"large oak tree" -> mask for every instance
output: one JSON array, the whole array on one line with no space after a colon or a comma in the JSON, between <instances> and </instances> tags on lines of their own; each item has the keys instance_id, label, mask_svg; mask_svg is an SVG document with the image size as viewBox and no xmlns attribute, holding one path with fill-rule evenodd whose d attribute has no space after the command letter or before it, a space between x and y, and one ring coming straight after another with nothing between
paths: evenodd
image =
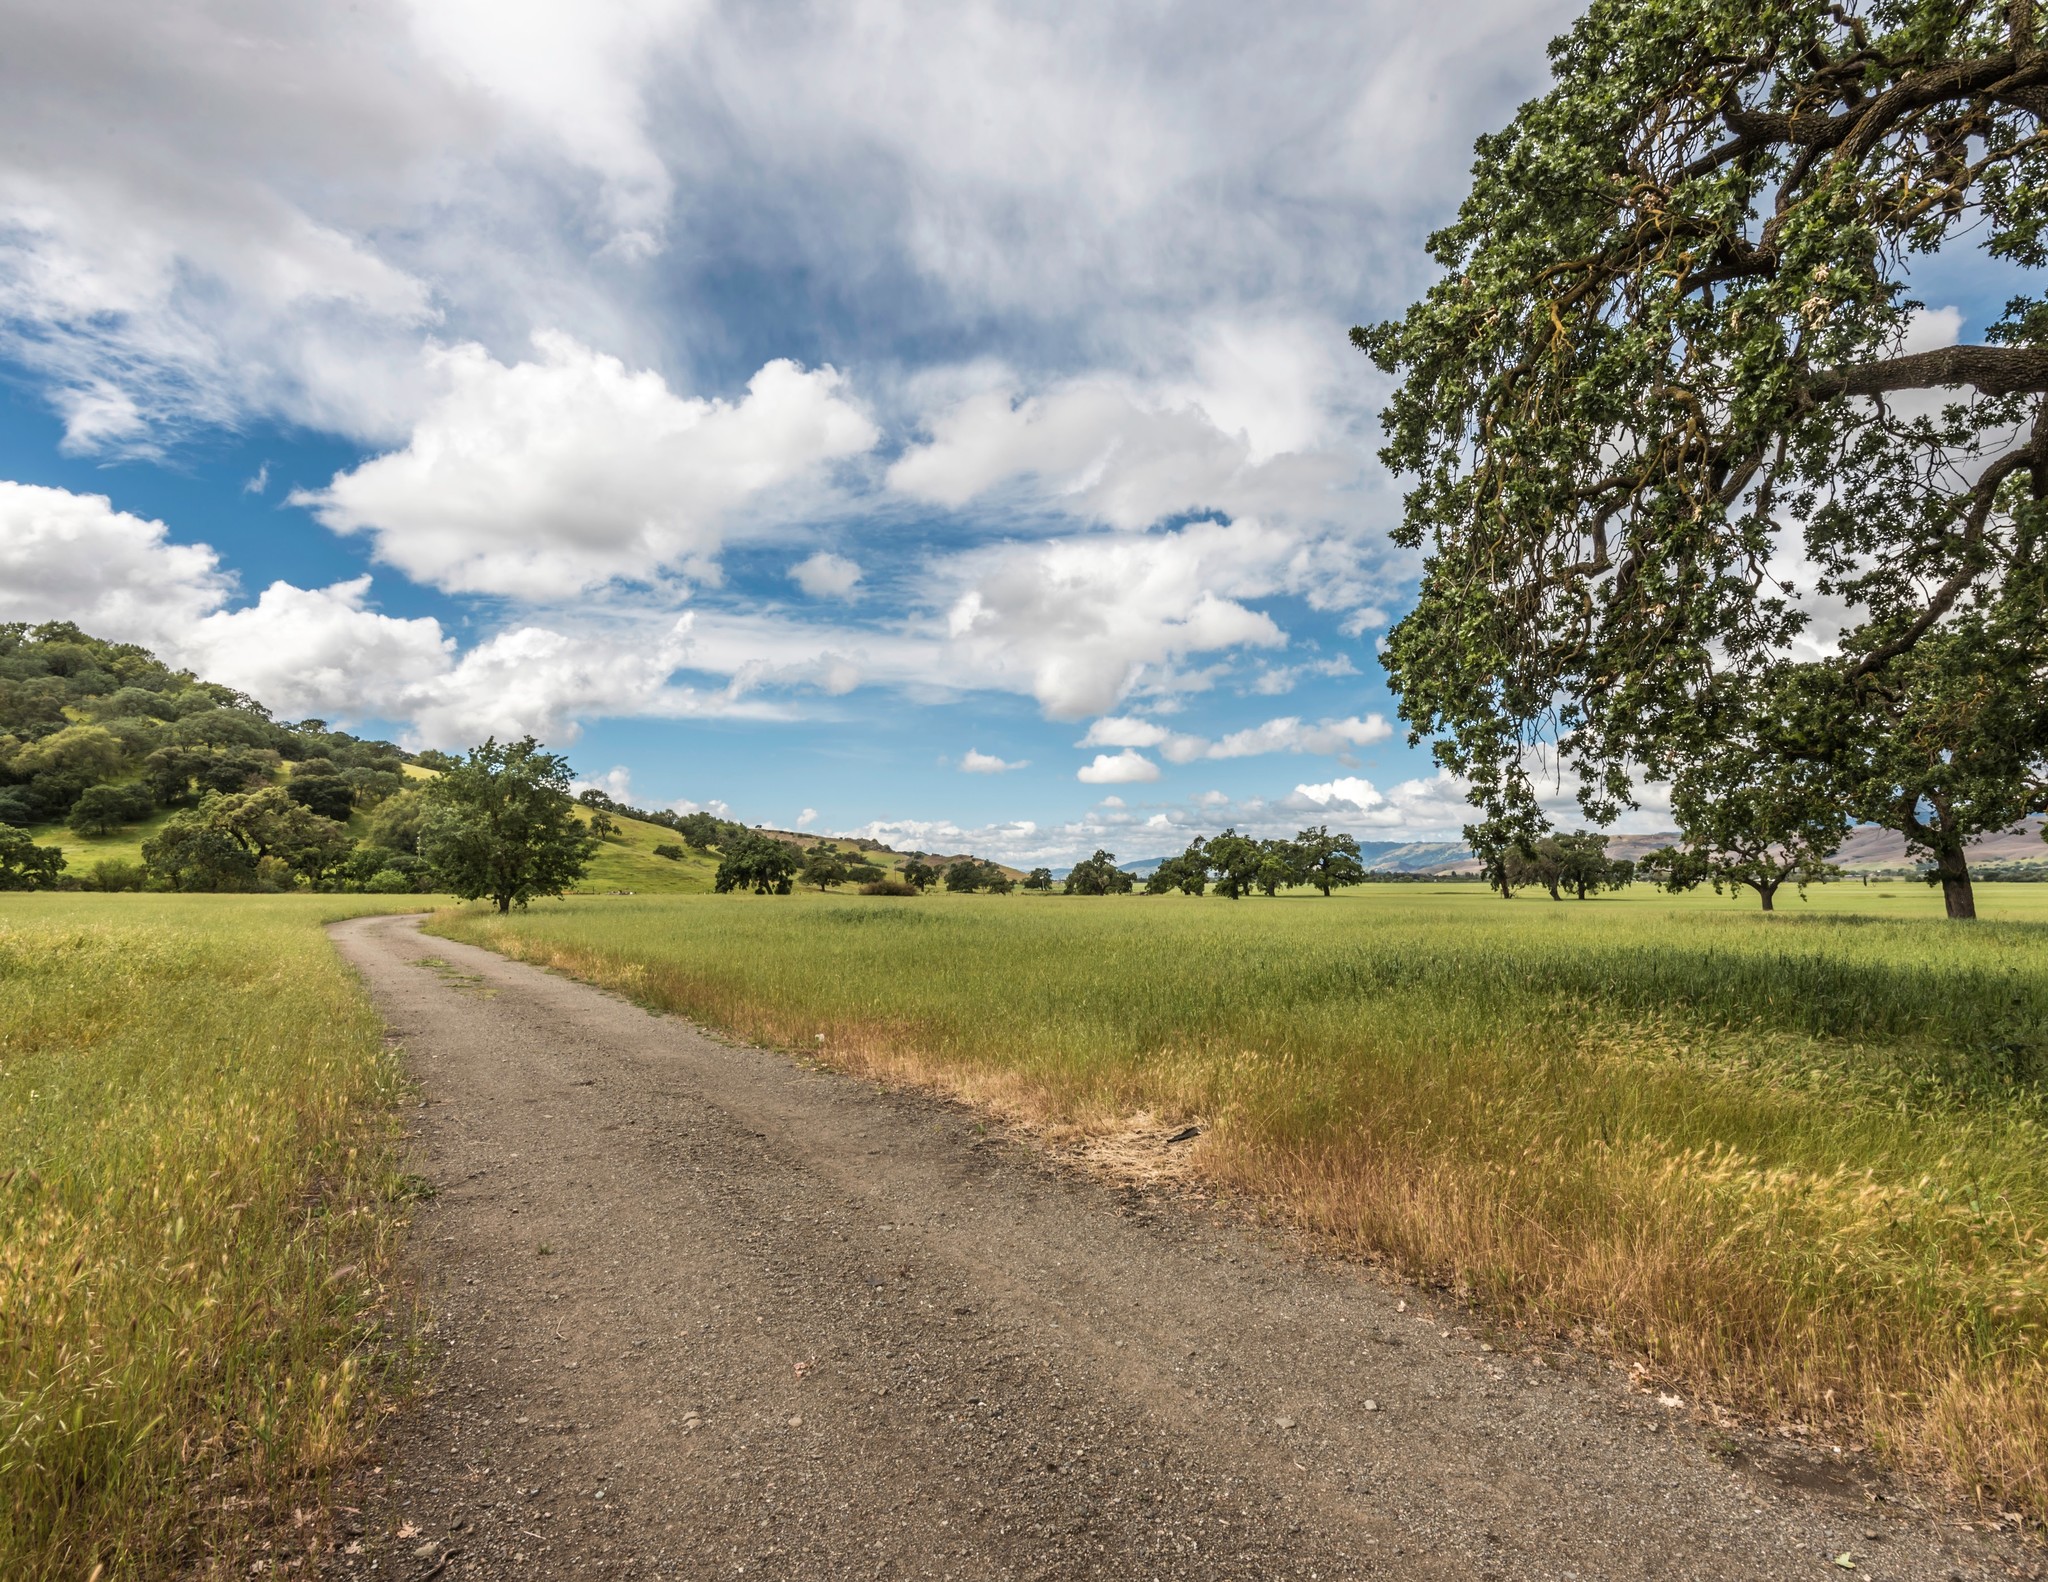
<instances>
[{"instance_id":1,"label":"large oak tree","mask_svg":"<svg viewBox=\"0 0 2048 1582\"><path fill-rule=\"evenodd\" d=\"M1407 716L1501 827L1521 836L1534 806L1532 759L1576 770L1588 814L1611 818L1642 774L1665 779L1716 748L1723 693L1800 700L1801 717L1783 722L1787 751L1834 753L1856 811L1895 827L1935 864L1953 917L1972 915L1964 841L2045 803L2048 709L1993 718L2006 699L2048 696L2048 303L2032 288L2048 254L2048 51L2034 4L1953 0L1600 0L1552 50L1555 87L1479 146L1471 195L1430 247L1445 275L1401 321L1353 332L1356 342L1402 381L1386 413L1388 463L1415 479L1397 538L1427 555L1419 605L1391 634L1386 659ZM1978 249L2011 282L2008 308L1970 344L1948 345L1913 290L1914 264L1948 245Z\"/></svg>"}]
</instances>

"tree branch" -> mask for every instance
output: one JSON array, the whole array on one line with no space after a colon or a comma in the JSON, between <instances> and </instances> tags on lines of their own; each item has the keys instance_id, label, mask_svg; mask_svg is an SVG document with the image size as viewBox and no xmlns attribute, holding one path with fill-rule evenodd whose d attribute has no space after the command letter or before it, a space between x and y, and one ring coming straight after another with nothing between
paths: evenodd
<instances>
[{"instance_id":1,"label":"tree branch","mask_svg":"<svg viewBox=\"0 0 2048 1582\"><path fill-rule=\"evenodd\" d=\"M1986 395L2000 396L2026 392L2048 392L2048 348L1967 345L1908 355L1851 367L1815 372L1806 380L1806 390L1820 401L1838 396L1874 396L1896 391L1951 386L1971 386Z\"/></svg>"},{"instance_id":2,"label":"tree branch","mask_svg":"<svg viewBox=\"0 0 2048 1582\"><path fill-rule=\"evenodd\" d=\"M1939 618L1946 613L1984 569L1973 562L1988 517L2004 479L2023 466L2030 465L2039 454L2039 433L2026 446L2001 458L1985 471L1973 490L1962 537L1963 565L1955 572L1901 634L1856 660L1844 678L1853 684L1911 649Z\"/></svg>"}]
</instances>

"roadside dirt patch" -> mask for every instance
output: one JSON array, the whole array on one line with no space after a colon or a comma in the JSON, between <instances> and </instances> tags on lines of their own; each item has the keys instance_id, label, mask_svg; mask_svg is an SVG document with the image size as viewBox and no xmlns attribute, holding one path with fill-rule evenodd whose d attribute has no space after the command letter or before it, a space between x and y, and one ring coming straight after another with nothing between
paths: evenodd
<instances>
[{"instance_id":1,"label":"roadside dirt patch","mask_svg":"<svg viewBox=\"0 0 2048 1582\"><path fill-rule=\"evenodd\" d=\"M425 1091L418 1146L439 1195L417 1218L414 1261L432 1320L433 1392L396 1423L327 1574L358 1577L1199 1578L1937 1578L2023 1575L2033 1556L2013 1541L1942 1524L1876 1485L1825 1494L1803 1489L1602 1367L1493 1345L1460 1312L1332 1260L1310 1259L1172 1185L1195 1138L1145 1122L1076 1145L1116 1181L1092 1180L945 1103L809 1069L785 1056L723 1042L583 984L438 939L430 964L412 918L337 924L336 944L362 971Z\"/></svg>"}]
</instances>

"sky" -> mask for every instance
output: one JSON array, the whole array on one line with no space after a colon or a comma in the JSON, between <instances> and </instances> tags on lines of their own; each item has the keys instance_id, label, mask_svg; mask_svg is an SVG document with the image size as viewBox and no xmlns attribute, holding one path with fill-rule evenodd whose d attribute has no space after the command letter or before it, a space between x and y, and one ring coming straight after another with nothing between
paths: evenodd
<instances>
[{"instance_id":1,"label":"sky","mask_svg":"<svg viewBox=\"0 0 2048 1582\"><path fill-rule=\"evenodd\" d=\"M1544 46L1569 8L1470 0L1450 14L1400 3L1103 5L373 0L342 6L13 0L0 67L0 620L68 619L250 692L278 713L442 749L531 731L624 800L1025 862L1162 855L1225 825L1272 835L1322 821L1374 840L1453 836L1470 810L1402 728L1375 654L1420 568L1388 541L1401 490L1375 459L1385 382L1346 341L1349 326L1398 314L1433 278L1422 243L1462 197L1473 141L1546 85Z\"/></svg>"}]
</instances>

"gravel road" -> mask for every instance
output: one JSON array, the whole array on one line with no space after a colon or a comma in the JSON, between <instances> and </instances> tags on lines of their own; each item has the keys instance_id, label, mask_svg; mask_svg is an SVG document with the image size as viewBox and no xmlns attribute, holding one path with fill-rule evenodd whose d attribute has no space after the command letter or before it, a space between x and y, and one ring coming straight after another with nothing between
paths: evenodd
<instances>
[{"instance_id":1,"label":"gravel road","mask_svg":"<svg viewBox=\"0 0 2048 1582\"><path fill-rule=\"evenodd\" d=\"M1998 1577L2031 1573L2034 1552L1918 1510L1850 1459L1702 1427L1599 1362L1511 1345L1431 1294L1304 1254L1222 1207L1092 1180L1023 1143L989 1137L966 1110L806 1068L785 1055L731 1044L568 979L418 933L416 919L383 917L336 924L334 942L361 972L424 1090L417 1146L439 1194L417 1218L413 1258L432 1329L431 1391L393 1424L327 1574L411 1578L1516 1578Z\"/></svg>"}]
</instances>

